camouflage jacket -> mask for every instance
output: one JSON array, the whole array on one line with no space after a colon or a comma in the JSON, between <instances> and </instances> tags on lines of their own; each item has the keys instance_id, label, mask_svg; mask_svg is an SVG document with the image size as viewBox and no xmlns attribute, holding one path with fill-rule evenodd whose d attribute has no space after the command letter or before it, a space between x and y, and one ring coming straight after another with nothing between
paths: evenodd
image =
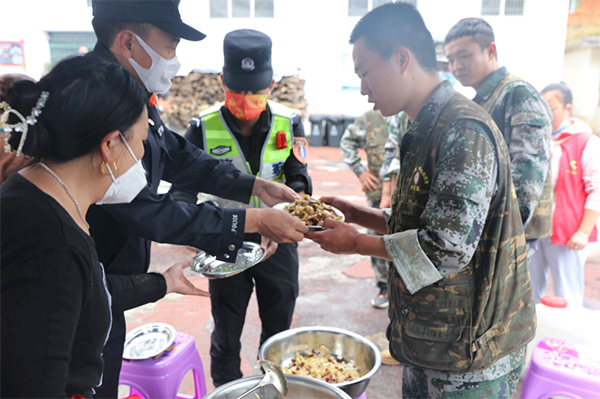
<instances>
[{"instance_id":1,"label":"camouflage jacket","mask_svg":"<svg viewBox=\"0 0 600 399\"><path fill-rule=\"evenodd\" d=\"M358 152L360 147L363 146L367 155L368 170L378 179L384 156L384 146L387 140L388 134L388 125L379 111L370 110L355 120L354 123L349 125L342 136L340 146L345 162L349 165L357 176L363 173L366 169L362 164ZM375 190L370 192L366 192L367 197L371 200L377 202L381 200L381 179Z\"/></svg>"},{"instance_id":2,"label":"camouflage jacket","mask_svg":"<svg viewBox=\"0 0 600 399\"><path fill-rule=\"evenodd\" d=\"M551 236L552 189L550 163L552 115L548 105L535 88L526 82L508 73L506 68L502 67L490 75L476 94L474 101L480 105L490 114L505 138L510 154L512 175L527 240Z\"/></svg>"},{"instance_id":3,"label":"camouflage jacket","mask_svg":"<svg viewBox=\"0 0 600 399\"><path fill-rule=\"evenodd\" d=\"M390 323L387 332L391 352L397 360L418 367L452 373L464 373L486 369L499 359L525 346L535 335L535 308L527 264L524 232L509 169L509 155L501 134L489 116L482 108L455 92L448 82L443 82L405 133L400 148L401 170L392 198L392 212L384 241L392 262L389 267L388 286Z\"/></svg>"},{"instance_id":4,"label":"camouflage jacket","mask_svg":"<svg viewBox=\"0 0 600 399\"><path fill-rule=\"evenodd\" d=\"M391 178L391 174L398 174L400 168L399 159L399 144L403 134L406 130L408 122L408 116L403 112L389 117L384 117L389 127L389 132L388 139L385 145L385 154L383 163L380 171L380 175L383 180L388 180Z\"/></svg>"}]
</instances>

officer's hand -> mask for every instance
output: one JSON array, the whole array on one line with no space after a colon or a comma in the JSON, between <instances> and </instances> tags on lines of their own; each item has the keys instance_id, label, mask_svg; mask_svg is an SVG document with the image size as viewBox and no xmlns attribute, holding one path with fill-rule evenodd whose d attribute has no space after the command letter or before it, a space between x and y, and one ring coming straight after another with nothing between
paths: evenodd
<instances>
[{"instance_id":1,"label":"officer's hand","mask_svg":"<svg viewBox=\"0 0 600 399\"><path fill-rule=\"evenodd\" d=\"M349 254L356 253L356 239L360 234L357 229L347 223L336 221L332 219L325 219L322 224L323 227L327 227L327 230L308 232L305 236L320 245L322 249L337 254Z\"/></svg>"},{"instance_id":2,"label":"officer's hand","mask_svg":"<svg viewBox=\"0 0 600 399\"><path fill-rule=\"evenodd\" d=\"M292 202L301 197L293 190L284 184L270 181L257 177L253 188L252 195L257 196L268 206L272 206L278 203L285 202Z\"/></svg>"},{"instance_id":3,"label":"officer's hand","mask_svg":"<svg viewBox=\"0 0 600 399\"><path fill-rule=\"evenodd\" d=\"M185 295L194 295L207 297L211 296L209 292L196 288L184 275L184 270L190 266L192 262L192 259L180 262L174 264L162 274L166 280L167 290L166 294L173 293L177 293Z\"/></svg>"},{"instance_id":4,"label":"officer's hand","mask_svg":"<svg viewBox=\"0 0 600 399\"><path fill-rule=\"evenodd\" d=\"M263 261L267 259L277 251L278 245L277 243L265 237L261 237L261 249L265 252L265 256L263 259Z\"/></svg>"},{"instance_id":5,"label":"officer's hand","mask_svg":"<svg viewBox=\"0 0 600 399\"><path fill-rule=\"evenodd\" d=\"M246 214L245 233L258 233L265 237L278 243L289 243L301 241L308 229L304 222L303 222L284 211L273 209L247 209Z\"/></svg>"},{"instance_id":6,"label":"officer's hand","mask_svg":"<svg viewBox=\"0 0 600 399\"><path fill-rule=\"evenodd\" d=\"M362 186L362 190L366 192L370 192L375 190L377 185L379 181L378 178L373 175L370 171L366 170L358 176Z\"/></svg>"}]
</instances>

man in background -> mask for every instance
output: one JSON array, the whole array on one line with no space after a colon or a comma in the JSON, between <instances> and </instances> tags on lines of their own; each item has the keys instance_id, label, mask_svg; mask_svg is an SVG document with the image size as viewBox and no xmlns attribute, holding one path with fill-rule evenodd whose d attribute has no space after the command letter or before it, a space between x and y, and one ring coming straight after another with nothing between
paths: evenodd
<instances>
[{"instance_id":1,"label":"man in background","mask_svg":"<svg viewBox=\"0 0 600 399\"><path fill-rule=\"evenodd\" d=\"M202 112L199 117L192 119L185 138L217 159L229 162L246 175L259 175L267 180L283 183L301 195L312 193L311 184L307 169L307 144L301 118L287 107L267 99L274 85L271 57L272 42L269 36L256 30L240 29L228 33L223 41L224 65L221 80L225 94L225 104L218 104ZM211 337L211 374L214 385L218 386L243 377L241 370L241 337L248 305L255 289L262 329L259 346L272 336L290 328L299 288L299 263L297 243L281 243L270 258L243 272L225 279L213 279L209 281L209 286L214 327ZM256 208L268 207L258 198L253 198L249 205L229 201L202 193L203 201L214 201L218 206ZM198 192L182 192L175 184L172 191L174 198L196 204ZM247 235L244 240L260 242L260 237Z\"/></svg>"},{"instance_id":2,"label":"man in background","mask_svg":"<svg viewBox=\"0 0 600 399\"><path fill-rule=\"evenodd\" d=\"M382 198L382 183L391 178L379 180L380 172L384 160L385 146L388 139L388 124L379 111L369 110L348 126L341 138L340 147L345 161L357 176L366 195L369 206L379 209ZM387 297L388 289L386 280L387 276L387 261L371 256L371 263L379 293L371 301L372 307L383 309L389 306ZM363 146L367 156L367 169L362 163L358 153ZM374 231L370 230L369 234L378 234Z\"/></svg>"},{"instance_id":3,"label":"man in background","mask_svg":"<svg viewBox=\"0 0 600 399\"><path fill-rule=\"evenodd\" d=\"M548 105L539 93L532 85L521 79L510 74L506 67L499 67L494 34L491 25L481 18L467 18L459 21L450 29L445 39L445 48L450 70L462 85L474 88L477 92L473 100L488 112L502 133L508 147L511 161L511 171L528 246L528 258L535 252L537 239L551 236L552 187L550 165L551 135L552 115Z\"/></svg>"}]
</instances>

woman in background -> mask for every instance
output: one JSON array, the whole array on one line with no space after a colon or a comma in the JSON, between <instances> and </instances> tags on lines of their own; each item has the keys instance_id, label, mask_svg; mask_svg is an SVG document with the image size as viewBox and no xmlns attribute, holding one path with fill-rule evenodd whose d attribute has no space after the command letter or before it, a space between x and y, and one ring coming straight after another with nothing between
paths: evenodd
<instances>
[{"instance_id":1,"label":"woman in background","mask_svg":"<svg viewBox=\"0 0 600 399\"><path fill-rule=\"evenodd\" d=\"M25 156L16 157L16 153L7 153L0 148L0 184L5 180L6 180L11 173L29 165L32 160ZM0 75L0 102L6 101L6 96L12 83L16 81L24 80L35 81L30 77L23 74L18 74L8 74Z\"/></svg>"},{"instance_id":2,"label":"woman in background","mask_svg":"<svg viewBox=\"0 0 600 399\"><path fill-rule=\"evenodd\" d=\"M541 92L553 112L552 169L552 178L554 198L553 202L552 237L540 239L539 249L530 260L529 269L536 303L539 303L546 289L548 271L551 271L554 283L555 294L566 299L570 305L583 306L584 290L584 267L588 254L588 242L595 242L597 237L596 222L600 214L600 143L600 137L594 134L589 126L581 120L570 117L573 96L570 90L563 82L547 85Z\"/></svg>"}]
</instances>

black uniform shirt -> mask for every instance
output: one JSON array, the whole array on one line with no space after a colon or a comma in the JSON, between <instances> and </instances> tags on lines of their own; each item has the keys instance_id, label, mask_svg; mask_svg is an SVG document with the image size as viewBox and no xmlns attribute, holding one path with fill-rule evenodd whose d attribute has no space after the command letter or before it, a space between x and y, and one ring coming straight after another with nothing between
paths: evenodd
<instances>
[{"instance_id":1,"label":"black uniform shirt","mask_svg":"<svg viewBox=\"0 0 600 399\"><path fill-rule=\"evenodd\" d=\"M120 312L162 298L166 291L166 283L161 274L147 273L150 260L150 240L166 243L189 245L202 249L222 260L233 261L243 241L245 224L245 211L240 209L218 209L209 205L201 206L175 202L169 194L158 196L157 191L160 181L164 180L186 189L206 192L226 198L248 203L255 178L242 173L232 165L215 159L165 127L155 106L148 108L149 120L148 138L144 144L145 152L142 162L147 172L148 186L129 204L90 206L87 216L100 260L105 266L108 277L109 288L113 297L113 311ZM105 61L117 63L109 49L99 42L87 56L96 56Z\"/></svg>"}]
</instances>

